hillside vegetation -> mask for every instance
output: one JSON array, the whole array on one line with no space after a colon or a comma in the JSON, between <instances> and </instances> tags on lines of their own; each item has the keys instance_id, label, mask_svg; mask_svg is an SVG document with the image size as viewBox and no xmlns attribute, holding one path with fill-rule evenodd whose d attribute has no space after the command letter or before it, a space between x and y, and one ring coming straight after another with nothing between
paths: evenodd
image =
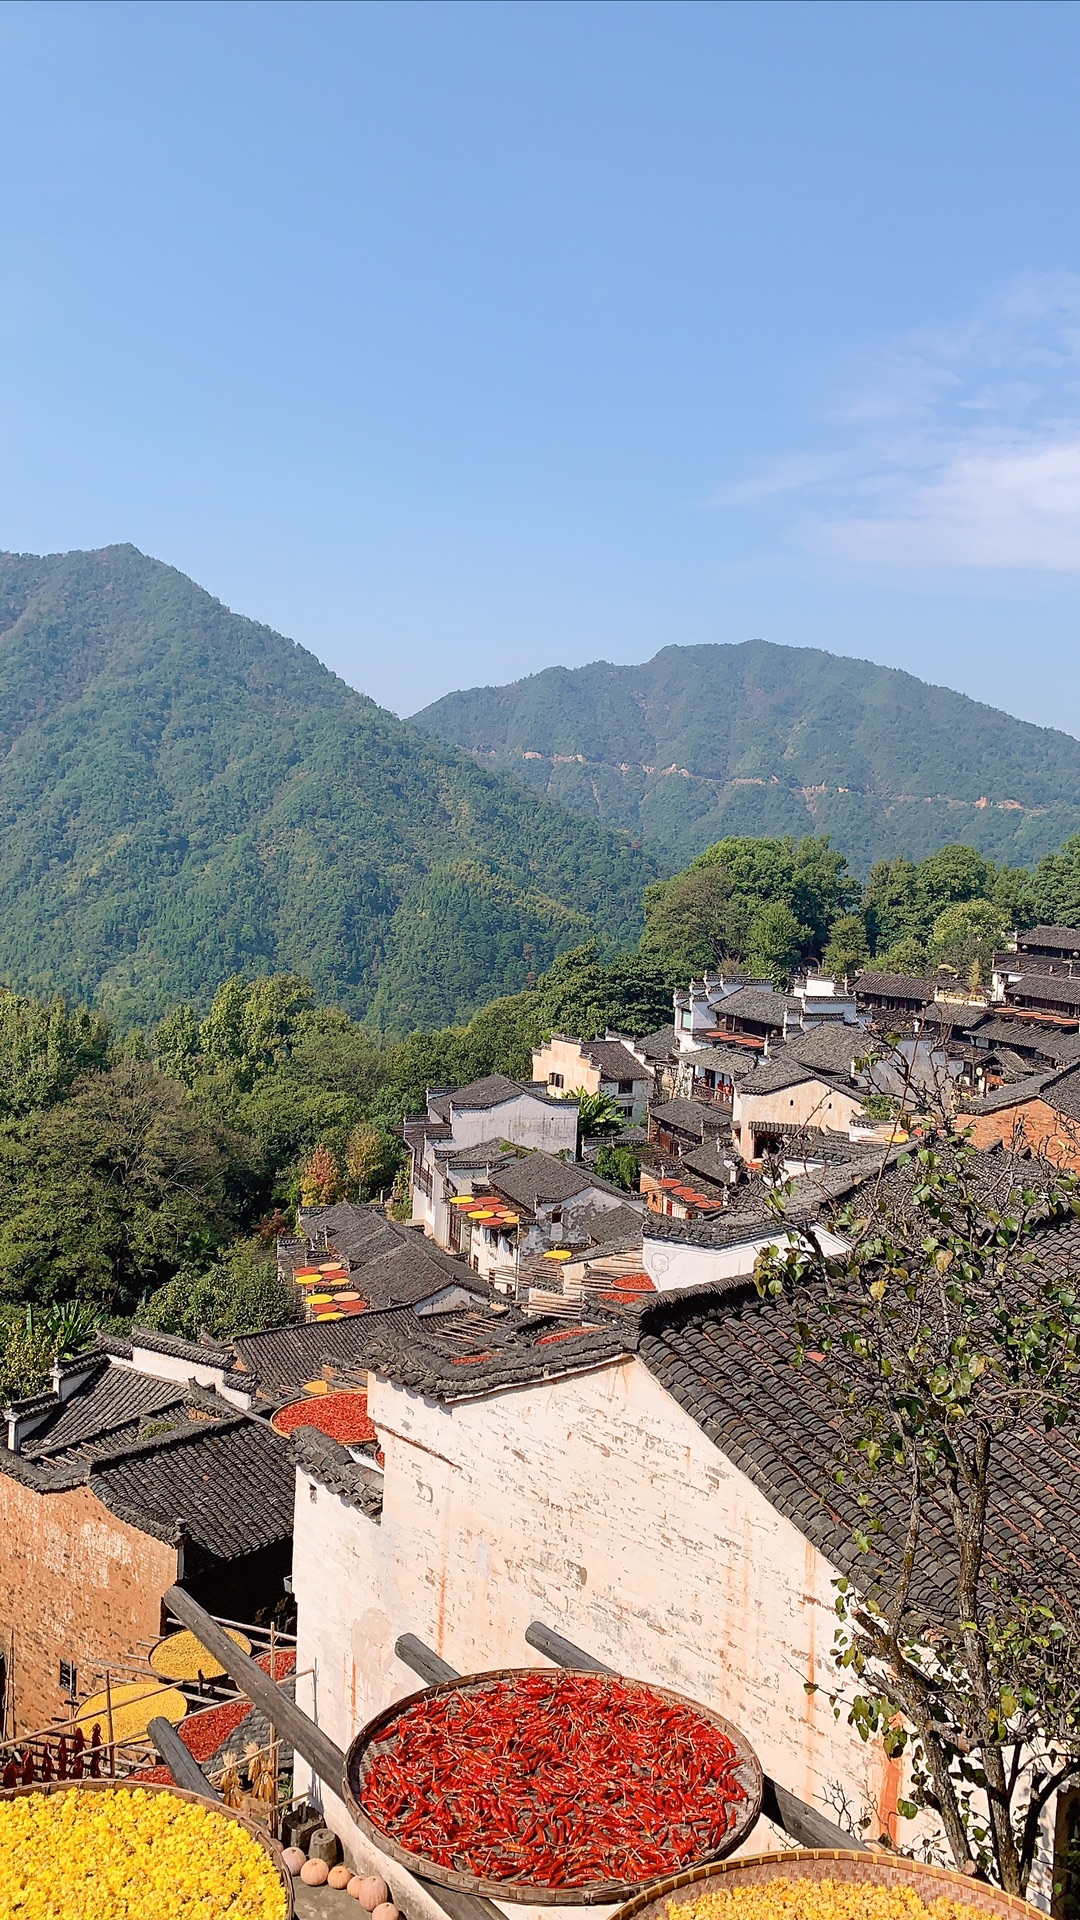
<instances>
[{"instance_id":1,"label":"hillside vegetation","mask_svg":"<svg viewBox=\"0 0 1080 1920\"><path fill-rule=\"evenodd\" d=\"M1080 742L1055 730L1037 727L902 672L813 650L753 641L733 646L667 647L644 665L617 666L602 662L572 670L556 667L508 685L452 693L414 716L416 724L575 811L630 832L680 864L726 836L828 834L862 876L879 857L918 858L959 840L996 859L1028 865L1080 829Z\"/></svg>"},{"instance_id":2,"label":"hillside vegetation","mask_svg":"<svg viewBox=\"0 0 1080 1920\"><path fill-rule=\"evenodd\" d=\"M391 1031L460 1018L494 994L519 989L564 950L595 934L608 945L637 937L642 887L655 870L620 837L544 802L410 727L347 686L305 650L263 626L235 615L184 576L127 546L47 557L0 555L0 977L21 988L95 1004L126 1024L154 1020L177 1000L204 1007L228 974L304 973L322 998Z\"/></svg>"}]
</instances>

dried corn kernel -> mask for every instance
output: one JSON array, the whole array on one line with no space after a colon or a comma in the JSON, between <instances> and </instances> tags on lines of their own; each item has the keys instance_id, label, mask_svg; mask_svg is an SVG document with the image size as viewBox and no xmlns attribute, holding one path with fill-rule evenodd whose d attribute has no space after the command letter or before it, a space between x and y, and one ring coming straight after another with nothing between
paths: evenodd
<instances>
[{"instance_id":1,"label":"dried corn kernel","mask_svg":"<svg viewBox=\"0 0 1080 1920\"><path fill-rule=\"evenodd\" d=\"M214 1656L207 1650L190 1630L184 1630L170 1635L156 1644L150 1656L150 1665L159 1676L175 1681L196 1680L200 1674L207 1679L223 1677L226 1670ZM228 1636L248 1655L251 1651L251 1643L243 1633L236 1629L226 1629Z\"/></svg>"},{"instance_id":2,"label":"dried corn kernel","mask_svg":"<svg viewBox=\"0 0 1080 1920\"><path fill-rule=\"evenodd\" d=\"M667 1920L983 1920L978 1909L945 1896L926 1901L912 1886L791 1877L771 1879L764 1884L732 1887L730 1891L713 1890L696 1898L672 1899L667 1906Z\"/></svg>"},{"instance_id":3,"label":"dried corn kernel","mask_svg":"<svg viewBox=\"0 0 1080 1920\"><path fill-rule=\"evenodd\" d=\"M220 1920L283 1920L287 1904L280 1876L265 1849L244 1827L216 1809L184 1801L169 1793L127 1788L96 1791L74 1788L53 1794L28 1794L0 1803L0 1920Z\"/></svg>"},{"instance_id":4,"label":"dried corn kernel","mask_svg":"<svg viewBox=\"0 0 1080 1920\"><path fill-rule=\"evenodd\" d=\"M175 1726L186 1716L188 1704L183 1694L175 1688L166 1688L156 1680L145 1680L114 1685L109 1693L102 1691L87 1699L79 1709L77 1719L88 1735L93 1724L100 1725L102 1742L135 1740L144 1735L150 1719L161 1716Z\"/></svg>"}]
</instances>

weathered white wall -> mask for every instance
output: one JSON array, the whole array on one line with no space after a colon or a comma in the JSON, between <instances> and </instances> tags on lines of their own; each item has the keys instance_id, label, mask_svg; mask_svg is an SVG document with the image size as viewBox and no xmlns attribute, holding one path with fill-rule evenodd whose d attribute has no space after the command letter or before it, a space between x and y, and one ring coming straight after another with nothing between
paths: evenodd
<instances>
[{"instance_id":1,"label":"weathered white wall","mask_svg":"<svg viewBox=\"0 0 1080 1920\"><path fill-rule=\"evenodd\" d=\"M451 1106L454 1146L470 1146L489 1139L506 1140L525 1148L539 1148L554 1154L576 1151L577 1127L577 1105L571 1101L550 1102L523 1094L516 1098L482 1110L460 1110Z\"/></svg>"},{"instance_id":2,"label":"weathered white wall","mask_svg":"<svg viewBox=\"0 0 1080 1920\"><path fill-rule=\"evenodd\" d=\"M650 1238L646 1213L642 1265L659 1293L702 1285L716 1285L733 1279L751 1277L759 1254L766 1248L797 1237L774 1231L735 1245L718 1247L674 1240ZM827 1254L834 1255L844 1251L847 1243L838 1236L818 1227L817 1239Z\"/></svg>"},{"instance_id":3,"label":"weathered white wall","mask_svg":"<svg viewBox=\"0 0 1080 1920\"><path fill-rule=\"evenodd\" d=\"M720 1709L745 1730L769 1773L823 1810L830 1783L843 1781L852 1808L886 1819L898 1788L897 1769L834 1717L823 1693L807 1694L806 1683L827 1679L834 1626L832 1568L717 1449L635 1358L591 1372L443 1408L381 1380L371 1382L368 1404L386 1456L384 1515L377 1525L298 1473L294 1555L300 1670L314 1668L316 1717L343 1748L373 1712L416 1688L416 1678L392 1653L397 1635L411 1630L460 1671L542 1663L523 1640L526 1626L537 1617L619 1670L663 1684Z\"/></svg>"}]
</instances>

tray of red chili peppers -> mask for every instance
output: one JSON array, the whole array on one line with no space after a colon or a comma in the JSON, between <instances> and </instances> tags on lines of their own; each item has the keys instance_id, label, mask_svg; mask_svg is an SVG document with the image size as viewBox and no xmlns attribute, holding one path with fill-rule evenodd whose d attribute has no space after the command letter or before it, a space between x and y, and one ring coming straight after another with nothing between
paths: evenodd
<instances>
[{"instance_id":1,"label":"tray of red chili peppers","mask_svg":"<svg viewBox=\"0 0 1080 1920\"><path fill-rule=\"evenodd\" d=\"M415 1693L376 1716L354 1740L346 1760L346 1795L355 1820L388 1856L435 1883L509 1901L580 1905L623 1900L648 1883L728 1854L747 1836L761 1811L762 1773L757 1757L739 1731L713 1711L662 1688L611 1674L515 1669L469 1676Z\"/></svg>"}]
</instances>

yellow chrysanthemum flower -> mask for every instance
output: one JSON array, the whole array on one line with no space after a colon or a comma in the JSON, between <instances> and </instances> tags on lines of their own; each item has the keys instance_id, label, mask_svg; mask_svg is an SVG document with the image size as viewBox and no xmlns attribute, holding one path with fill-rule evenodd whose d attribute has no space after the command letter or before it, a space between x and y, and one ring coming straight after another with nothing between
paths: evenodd
<instances>
[{"instance_id":1,"label":"yellow chrysanthemum flower","mask_svg":"<svg viewBox=\"0 0 1080 1920\"><path fill-rule=\"evenodd\" d=\"M270 1855L246 1829L222 1811L181 1800L170 1793L123 1787L98 1792L75 1787L61 1792L28 1794L0 1804L0 1920L283 1920L287 1898Z\"/></svg>"}]
</instances>

